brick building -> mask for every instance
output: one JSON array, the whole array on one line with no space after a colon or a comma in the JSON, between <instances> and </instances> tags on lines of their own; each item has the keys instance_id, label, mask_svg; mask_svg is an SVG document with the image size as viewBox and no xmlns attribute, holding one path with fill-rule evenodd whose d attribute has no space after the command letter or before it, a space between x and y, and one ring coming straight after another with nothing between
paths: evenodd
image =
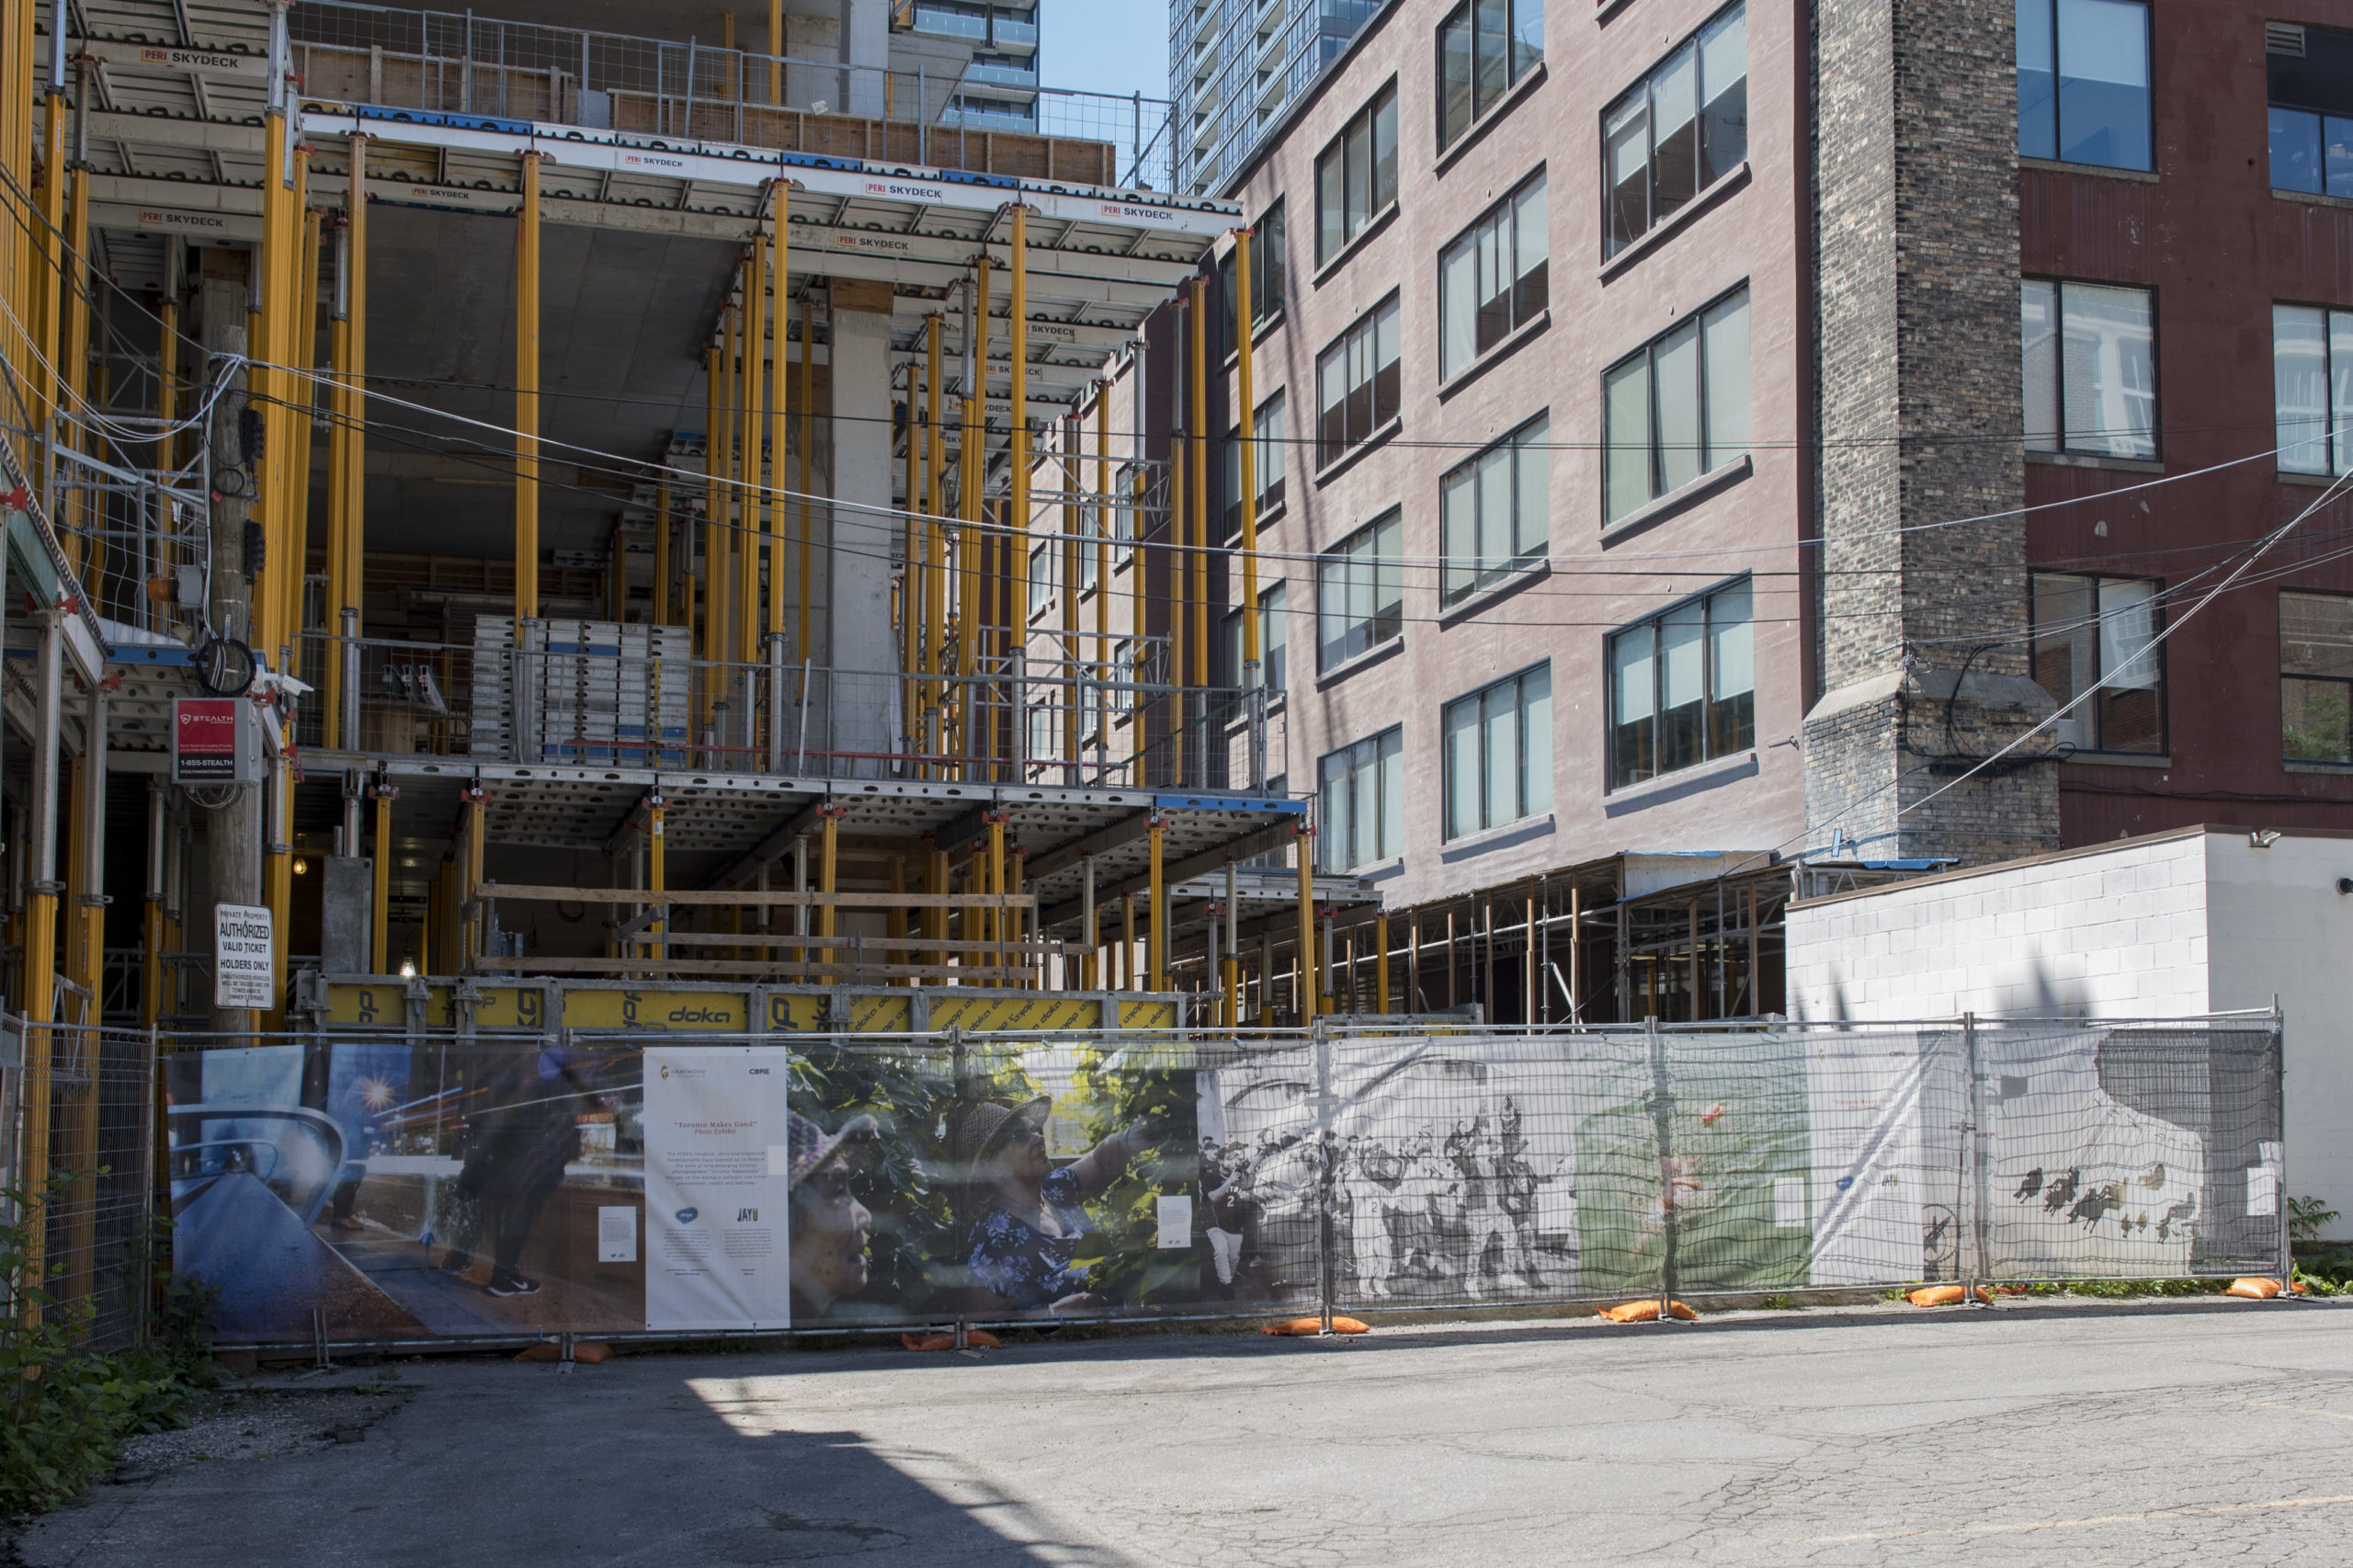
<instances>
[{"instance_id":1,"label":"brick building","mask_svg":"<svg viewBox=\"0 0 2353 1568\"><path fill-rule=\"evenodd\" d=\"M1390 910L1449 908L1506 947L1490 895L1529 884L1512 996L1447 984L1499 1012L1563 1016L1568 989L1533 983L1554 921L1610 949L1643 945L1605 905L1634 896L1624 851L1710 853L1705 876L1799 855L1979 863L2201 821L2353 824L2353 565L2339 558L2353 504L2326 486L2353 469L2353 4L2314 0L2291 21L2223 0L1824 0L1816 6L1664 0L1583 8L1529 0L1392 0L1269 129L1222 188L1256 224L1254 393L1267 635L1285 648L1266 773L1318 801L1321 864L1376 879ZM1686 889L1667 897L1675 983L1743 1011L1776 998L1741 982L1742 932ZM1211 322L1212 541L1234 540L1238 406L1230 325ZM2320 508L2159 647L2256 539L2317 502ZM1586 965L1619 976L1619 1013L1640 1017L1623 950ZM1230 620L1241 596L1221 561L1211 595ZM1166 430L1169 397L1147 391L1144 427ZM1150 364L1181 347L1164 322Z\"/></svg>"}]
</instances>

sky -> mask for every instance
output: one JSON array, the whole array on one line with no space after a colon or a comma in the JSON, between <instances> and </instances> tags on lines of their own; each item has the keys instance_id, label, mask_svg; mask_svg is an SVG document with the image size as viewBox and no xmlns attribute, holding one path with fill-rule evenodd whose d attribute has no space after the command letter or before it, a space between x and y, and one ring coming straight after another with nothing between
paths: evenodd
<instances>
[{"instance_id":1,"label":"sky","mask_svg":"<svg viewBox=\"0 0 2353 1568\"><path fill-rule=\"evenodd\" d=\"M1150 97L1165 97L1168 10L1165 0L1042 0L1040 85L1126 96L1140 92Z\"/></svg>"}]
</instances>

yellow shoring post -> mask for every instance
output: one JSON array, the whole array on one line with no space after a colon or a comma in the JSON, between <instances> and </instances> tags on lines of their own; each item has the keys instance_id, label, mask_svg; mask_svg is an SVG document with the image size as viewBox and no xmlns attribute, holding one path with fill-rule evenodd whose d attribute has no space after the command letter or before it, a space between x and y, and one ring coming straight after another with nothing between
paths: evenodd
<instances>
[{"instance_id":1,"label":"yellow shoring post","mask_svg":"<svg viewBox=\"0 0 2353 1568\"><path fill-rule=\"evenodd\" d=\"M149 789L149 813L144 896L142 905L141 1024L152 1029L157 1026L162 1010L163 966L165 919L165 825L163 779L151 775Z\"/></svg>"},{"instance_id":2,"label":"yellow shoring post","mask_svg":"<svg viewBox=\"0 0 2353 1568\"><path fill-rule=\"evenodd\" d=\"M458 878L454 900L460 941L458 955L460 967L471 967L472 959L482 952L481 930L473 906L481 871L484 793L477 783L461 790L460 800L464 804L459 844Z\"/></svg>"},{"instance_id":3,"label":"yellow shoring post","mask_svg":"<svg viewBox=\"0 0 2353 1568\"><path fill-rule=\"evenodd\" d=\"M1019 971L1013 983L1016 989L1033 989L1029 956L1018 949L1027 937L1027 918L1017 907L1006 906L1003 915L1008 932L1000 932L1000 940L1014 946L1017 961L1011 966ZM1026 866L1026 846L1017 842L1009 848L1009 878L1006 892L1017 898L1023 892Z\"/></svg>"},{"instance_id":4,"label":"yellow shoring post","mask_svg":"<svg viewBox=\"0 0 2353 1568\"><path fill-rule=\"evenodd\" d=\"M271 286L278 290L264 303L271 323L276 394L267 413L276 425L269 437L269 489L277 512L267 556L278 568L270 578L278 636L269 644L278 668L294 674L301 631L303 585L307 565L306 516L308 494L307 401L311 384L297 372L310 364L315 348L315 332L307 332L303 305L310 293L302 274L305 260L314 260L307 244L307 147L297 144L290 148L290 195L282 218L283 260L272 274Z\"/></svg>"},{"instance_id":5,"label":"yellow shoring post","mask_svg":"<svg viewBox=\"0 0 2353 1568\"><path fill-rule=\"evenodd\" d=\"M1313 827L1293 827L1298 872L1298 894L1299 944L1297 993L1301 1000L1301 1023L1311 1021L1319 1014L1315 970L1315 943L1313 888Z\"/></svg>"},{"instance_id":6,"label":"yellow shoring post","mask_svg":"<svg viewBox=\"0 0 2353 1568\"><path fill-rule=\"evenodd\" d=\"M59 739L63 727L63 609L44 612L34 701L37 722L24 857L27 867L25 942L20 1004L28 1025L20 1095L23 1122L18 1160L31 1203L28 1221L30 1282L42 1280L46 1256L46 1182L51 1171L51 1065L55 1051L54 1035L42 1026L56 1020L55 966L59 884L54 881ZM23 1303L25 1322L39 1322L40 1302L35 1298Z\"/></svg>"},{"instance_id":7,"label":"yellow shoring post","mask_svg":"<svg viewBox=\"0 0 2353 1568\"><path fill-rule=\"evenodd\" d=\"M37 391L35 438L49 438L48 417L63 408L63 290L69 265L65 251L68 149L65 113L68 101L60 83L52 76L44 104L42 212L37 239L26 239L17 253L39 268L40 290L23 291L38 302L38 315L24 319L39 335L31 379ZM34 68L29 58L34 0L20 0L25 50L17 73L28 87ZM24 188L29 193L29 159L17 166ZM18 136L17 115L12 111L6 118L9 136Z\"/></svg>"},{"instance_id":8,"label":"yellow shoring post","mask_svg":"<svg viewBox=\"0 0 2353 1568\"><path fill-rule=\"evenodd\" d=\"M789 275L790 182L779 178L770 183L774 207L774 243L770 254L771 271L768 343L761 349L767 367L767 462L764 482L767 502L765 535L767 555L767 632L771 638L782 635L785 620L785 480L790 386L784 356ZM780 693L769 693L771 725L783 723ZM780 44L771 52L782 54Z\"/></svg>"},{"instance_id":9,"label":"yellow shoring post","mask_svg":"<svg viewBox=\"0 0 2353 1568\"><path fill-rule=\"evenodd\" d=\"M995 901L983 908L982 939L995 945L991 957L995 967L1004 968L1005 915L1002 900L1006 891L1006 812L999 811L985 813L988 829L987 854L984 868L985 885L981 891Z\"/></svg>"},{"instance_id":10,"label":"yellow shoring post","mask_svg":"<svg viewBox=\"0 0 2353 1568\"><path fill-rule=\"evenodd\" d=\"M651 616L654 626L665 626L670 623L671 598L670 593L671 549L670 484L666 476L656 480L654 579Z\"/></svg>"},{"instance_id":11,"label":"yellow shoring post","mask_svg":"<svg viewBox=\"0 0 2353 1568\"><path fill-rule=\"evenodd\" d=\"M1188 592L1191 619L1188 646L1190 656L1189 685L1197 691L1205 691L1209 681L1208 555L1210 541L1208 462L1209 445L1208 387L1210 376L1207 328L1212 307L1212 285L1208 278L1197 278L1193 285L1195 302L1191 322L1191 407L1188 420L1191 463L1189 544L1192 548L1188 565ZM1207 724L1194 747L1206 780ZM1187 699L1180 699L1180 716Z\"/></svg>"},{"instance_id":12,"label":"yellow shoring post","mask_svg":"<svg viewBox=\"0 0 2353 1568\"><path fill-rule=\"evenodd\" d=\"M839 822L847 808L829 804L820 808L821 826L819 876L819 892L831 896L836 890ZM819 905L818 936L830 938L836 934L836 911L829 899ZM821 947L821 964L830 966L835 956L832 946ZM835 977L828 967L820 971L817 978L821 983L832 983Z\"/></svg>"},{"instance_id":13,"label":"yellow shoring post","mask_svg":"<svg viewBox=\"0 0 2353 1568\"><path fill-rule=\"evenodd\" d=\"M983 755L985 711L979 701L978 658L986 598L981 525L984 517L982 491L985 476L985 392L987 378L991 259L984 249L975 261L973 333L967 358L973 369L972 383L965 388L965 415L961 454L962 461L959 512L963 523L959 548L961 590L958 606L960 656L958 673L967 677L961 687L960 755L975 761ZM971 761L960 766L960 777L975 777Z\"/></svg>"},{"instance_id":14,"label":"yellow shoring post","mask_svg":"<svg viewBox=\"0 0 2353 1568\"><path fill-rule=\"evenodd\" d=\"M381 771L370 791L374 806L374 835L371 871L373 915L371 928L371 974L390 974L389 902L392 869L395 855L392 835L392 804L399 791Z\"/></svg>"},{"instance_id":15,"label":"yellow shoring post","mask_svg":"<svg viewBox=\"0 0 2353 1568\"><path fill-rule=\"evenodd\" d=\"M1027 262L1026 206L1012 204L1009 256L1010 426L1008 529L1006 538L1007 555L1006 654L1027 654L1029 595L1028 583L1029 540L1032 525L1029 503L1029 437L1027 403ZM1010 756L1019 757L1027 751L1027 737L1017 733L1007 737ZM1027 726L1027 713L1009 712L1011 726Z\"/></svg>"},{"instance_id":16,"label":"yellow shoring post","mask_svg":"<svg viewBox=\"0 0 2353 1568\"><path fill-rule=\"evenodd\" d=\"M925 445L923 604L925 616L922 667L928 677L921 699L929 737L925 748L935 752L944 750L944 725L938 722L941 713L941 686L936 677L941 673L945 620L943 533L938 515L944 466L942 444L940 365L940 315L934 312L926 322ZM937 764L925 764L921 777L940 777Z\"/></svg>"},{"instance_id":17,"label":"yellow shoring post","mask_svg":"<svg viewBox=\"0 0 2353 1568\"><path fill-rule=\"evenodd\" d=\"M647 797L648 813L648 843L647 890L658 893L665 889L665 801L657 794ZM648 957L657 959L666 958L666 912L662 912L646 927Z\"/></svg>"},{"instance_id":18,"label":"yellow shoring post","mask_svg":"<svg viewBox=\"0 0 2353 1568\"><path fill-rule=\"evenodd\" d=\"M901 709L903 732L911 738L918 733L919 670L923 584L921 569L922 506L920 460L920 364L909 361L904 429L905 444L900 610L902 650Z\"/></svg>"},{"instance_id":19,"label":"yellow shoring post","mask_svg":"<svg viewBox=\"0 0 2353 1568\"><path fill-rule=\"evenodd\" d=\"M736 481L739 437L740 361L743 313L732 303L721 308L720 408L716 430L717 454L712 559L707 563L712 667L706 673L711 687L714 710L731 697L727 665L736 657L736 622L740 610L735 548L740 533L735 524L741 492ZM736 275L741 288L746 269L740 261ZM724 733L715 737L718 745L726 745Z\"/></svg>"},{"instance_id":20,"label":"yellow shoring post","mask_svg":"<svg viewBox=\"0 0 2353 1568\"><path fill-rule=\"evenodd\" d=\"M157 419L167 429L177 418L179 310L177 298L166 295L158 301L157 312L159 320L157 392ZM175 466L178 442L169 435L159 437L153 460L159 469Z\"/></svg>"},{"instance_id":21,"label":"yellow shoring post","mask_svg":"<svg viewBox=\"0 0 2353 1568\"><path fill-rule=\"evenodd\" d=\"M1164 860L1165 821L1154 816L1148 823L1149 872L1149 933L1148 990L1156 993L1166 989L1165 971L1168 956Z\"/></svg>"},{"instance_id":22,"label":"yellow shoring post","mask_svg":"<svg viewBox=\"0 0 2353 1568\"><path fill-rule=\"evenodd\" d=\"M710 723L712 694L708 665L719 657L720 625L717 564L722 539L723 453L725 449L722 408L724 345L717 334L706 352L706 382L705 484L703 488L701 622L696 643L699 657L706 667L697 672L695 689L697 741L700 731ZM693 574L690 551L688 575L691 597ZM694 608L690 598L688 608L690 625Z\"/></svg>"},{"instance_id":23,"label":"yellow shoring post","mask_svg":"<svg viewBox=\"0 0 2353 1568\"><path fill-rule=\"evenodd\" d=\"M348 363L351 332L345 299L348 286L348 232L338 249L335 304L331 313L328 388L331 420L328 435L328 453L324 669L321 682L324 738L328 748L341 747L343 699L342 609L348 602L348 507L352 494L347 474L351 445Z\"/></svg>"},{"instance_id":24,"label":"yellow shoring post","mask_svg":"<svg viewBox=\"0 0 2353 1568\"><path fill-rule=\"evenodd\" d=\"M88 264L88 169L76 159L69 169L70 204L67 237L69 278L65 286L65 321L59 371L63 382L59 397L60 408L81 414L88 409L88 307L94 275ZM86 492L77 491L66 508L73 524L63 541L70 560L79 565L85 558L80 538L93 525ZM69 439L67 445L77 451L96 445L96 437L83 436Z\"/></svg>"},{"instance_id":25,"label":"yellow shoring post","mask_svg":"<svg viewBox=\"0 0 2353 1568\"><path fill-rule=\"evenodd\" d=\"M1122 940L1120 963L1120 990L1134 991L1134 968L1136 939L1134 895L1131 892L1122 896Z\"/></svg>"},{"instance_id":26,"label":"yellow shoring post","mask_svg":"<svg viewBox=\"0 0 2353 1568\"><path fill-rule=\"evenodd\" d=\"M1390 949L1386 914L1383 910L1376 914L1375 919L1377 1011L1384 1015L1390 1012Z\"/></svg>"},{"instance_id":27,"label":"yellow shoring post","mask_svg":"<svg viewBox=\"0 0 2353 1568\"><path fill-rule=\"evenodd\" d=\"M781 107L783 103L783 68L780 57L787 53L783 5L783 0L770 0L768 10L768 102L773 107ZM779 241L783 232L779 226Z\"/></svg>"},{"instance_id":28,"label":"yellow shoring post","mask_svg":"<svg viewBox=\"0 0 2353 1568\"><path fill-rule=\"evenodd\" d=\"M756 227L744 276L745 306L738 340L742 361L738 459L741 503L740 525L737 531L738 586L735 660L746 667L757 662L761 618L760 578L762 402L759 382L766 358L767 236ZM747 744L753 744L755 730L752 713L747 710L738 728Z\"/></svg>"},{"instance_id":29,"label":"yellow shoring post","mask_svg":"<svg viewBox=\"0 0 2353 1568\"><path fill-rule=\"evenodd\" d=\"M1098 682L1110 679L1109 606L1111 598L1111 535L1117 526L1117 497L1113 495L1109 450L1109 397L1112 384L1108 379L1097 381L1097 516L1096 675ZM1097 722L1104 733L1104 755L1108 754L1110 693L1097 688Z\"/></svg>"},{"instance_id":30,"label":"yellow shoring post","mask_svg":"<svg viewBox=\"0 0 2353 1568\"><path fill-rule=\"evenodd\" d=\"M1238 230L1235 274L1236 286L1238 428L1242 437L1239 461L1244 684L1247 687L1257 678L1261 657L1257 576L1257 522L1254 369L1253 286L1251 266L1252 229ZM1253 777L1248 782L1254 789L1262 781Z\"/></svg>"},{"instance_id":31,"label":"yellow shoring post","mask_svg":"<svg viewBox=\"0 0 2353 1568\"><path fill-rule=\"evenodd\" d=\"M1055 660L1060 667L1053 676L1064 692L1063 763L1074 767L1080 756L1081 705L1076 683L1079 641L1079 492L1081 488L1078 419L1074 415L1062 420L1060 437L1060 484L1063 491L1060 586L1063 640Z\"/></svg>"},{"instance_id":32,"label":"yellow shoring post","mask_svg":"<svg viewBox=\"0 0 2353 1568\"><path fill-rule=\"evenodd\" d=\"M1166 784L1180 787L1183 779L1186 602L1186 556L1183 547L1186 530L1188 478L1185 380L1189 371L1184 348L1190 336L1184 329L1185 313L1190 310L1190 289L1179 294L1179 348L1172 388L1172 430L1167 443L1168 463L1167 504L1160 536L1165 600L1168 651L1165 679L1174 689L1174 715L1169 714L1167 699L1161 703L1169 747Z\"/></svg>"},{"instance_id":33,"label":"yellow shoring post","mask_svg":"<svg viewBox=\"0 0 2353 1568\"><path fill-rule=\"evenodd\" d=\"M522 159L517 268L515 534L517 648L524 646L521 621L538 617L540 366L540 153L527 151Z\"/></svg>"},{"instance_id":34,"label":"yellow shoring post","mask_svg":"<svg viewBox=\"0 0 2353 1568\"><path fill-rule=\"evenodd\" d=\"M311 459L315 427L311 415L316 404L320 384L309 374L297 374L290 381L300 410L292 416L294 452L287 480L290 489L290 527L297 570L288 575L289 674L302 675L302 638L305 623ZM318 286L322 214L305 206L301 210L303 238L300 254L301 281L295 296L294 364L301 371L316 370ZM298 172L307 172L308 150L297 150ZM298 190L306 189L307 179L298 173ZM328 732L328 744L334 744L334 732Z\"/></svg>"},{"instance_id":35,"label":"yellow shoring post","mask_svg":"<svg viewBox=\"0 0 2353 1568\"><path fill-rule=\"evenodd\" d=\"M801 338L799 347L799 447L797 474L799 528L796 543L796 623L792 656L804 664L812 658L811 641L813 513L809 497L813 483L814 301L813 298L802 298Z\"/></svg>"},{"instance_id":36,"label":"yellow shoring post","mask_svg":"<svg viewBox=\"0 0 2353 1568\"><path fill-rule=\"evenodd\" d=\"M355 631L364 636L364 621L358 613L364 608L366 521L367 392L367 202L365 192L367 138L356 135L349 140L349 193L347 199L347 246L350 270L343 298L348 333L345 368L344 418L348 426L344 516L347 533L342 545L346 572L344 598L334 606L333 629L340 633L343 608L355 611ZM330 734L330 744L340 744L339 737ZM327 671L331 683L335 672Z\"/></svg>"}]
</instances>

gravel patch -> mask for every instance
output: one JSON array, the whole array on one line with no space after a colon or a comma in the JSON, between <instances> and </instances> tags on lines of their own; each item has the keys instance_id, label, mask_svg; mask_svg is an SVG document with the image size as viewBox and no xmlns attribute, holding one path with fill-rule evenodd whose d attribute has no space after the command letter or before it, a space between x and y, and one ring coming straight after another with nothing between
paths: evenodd
<instances>
[{"instance_id":1,"label":"gravel patch","mask_svg":"<svg viewBox=\"0 0 2353 1568\"><path fill-rule=\"evenodd\" d=\"M123 1483L147 1481L207 1461L267 1459L319 1450L340 1442L364 1442L371 1426L405 1402L415 1390L380 1387L308 1390L238 1388L201 1395L184 1427L129 1438L110 1480Z\"/></svg>"}]
</instances>

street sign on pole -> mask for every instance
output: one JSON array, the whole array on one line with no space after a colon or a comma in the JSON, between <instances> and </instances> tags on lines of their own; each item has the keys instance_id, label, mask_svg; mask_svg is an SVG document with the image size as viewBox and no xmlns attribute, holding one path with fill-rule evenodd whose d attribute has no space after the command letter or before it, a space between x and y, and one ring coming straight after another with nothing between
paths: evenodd
<instances>
[{"instance_id":1,"label":"street sign on pole","mask_svg":"<svg viewBox=\"0 0 2353 1568\"><path fill-rule=\"evenodd\" d=\"M268 907L223 903L216 905L215 1008L269 1009L276 1006L277 993L272 914Z\"/></svg>"}]
</instances>

